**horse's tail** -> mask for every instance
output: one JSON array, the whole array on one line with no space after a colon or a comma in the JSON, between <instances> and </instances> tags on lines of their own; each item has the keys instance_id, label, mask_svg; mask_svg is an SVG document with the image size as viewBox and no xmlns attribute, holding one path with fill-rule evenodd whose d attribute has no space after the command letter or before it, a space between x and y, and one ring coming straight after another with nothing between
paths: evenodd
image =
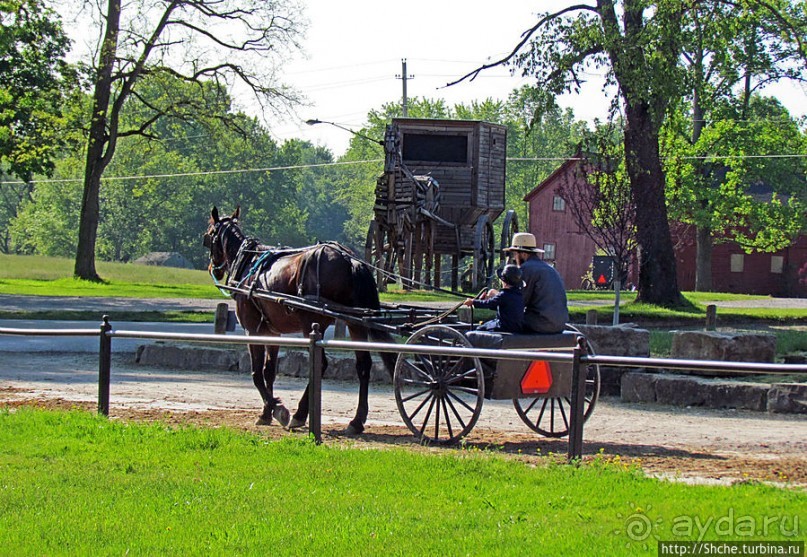
<instances>
[{"instance_id":1,"label":"horse's tail","mask_svg":"<svg viewBox=\"0 0 807 557\"><path fill-rule=\"evenodd\" d=\"M364 262L355 258L351 258L353 281L353 290L354 302L356 306L372 309L380 309L380 303L378 291L372 271ZM388 343L395 343L395 340L390 333L372 328L367 328L370 341ZM393 376L398 354L389 352L378 352L391 377Z\"/></svg>"}]
</instances>

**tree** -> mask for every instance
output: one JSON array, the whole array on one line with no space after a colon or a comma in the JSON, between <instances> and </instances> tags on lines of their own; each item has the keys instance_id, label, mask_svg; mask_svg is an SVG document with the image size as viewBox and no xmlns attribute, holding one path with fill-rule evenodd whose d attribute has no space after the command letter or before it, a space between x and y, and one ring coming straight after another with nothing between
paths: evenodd
<instances>
[{"instance_id":1,"label":"tree","mask_svg":"<svg viewBox=\"0 0 807 557\"><path fill-rule=\"evenodd\" d=\"M640 252L639 300L672 307L681 301L677 283L675 262L668 220L665 192L665 178L660 156L659 137L670 102L682 96L686 77L680 62L686 38L681 31L687 20L687 14L701 4L713 4L714 0L687 2L672 0L649 2L638 0L598 0L595 5L573 5L542 16L536 24L526 32L511 53L502 59L480 67L452 83L474 78L487 68L510 63L520 67L525 75L535 75L539 87L547 92L547 103L561 93L579 91L585 70L592 68L607 68L607 82L617 85L625 124L624 135L626 166L636 210L636 229ZM770 10L768 3L755 0L742 0L739 4L753 9Z\"/></svg>"},{"instance_id":2,"label":"tree","mask_svg":"<svg viewBox=\"0 0 807 557\"><path fill-rule=\"evenodd\" d=\"M0 5L0 131L0 177L10 176L22 180L22 184L4 183L0 192L0 221L5 225L0 250L7 252L11 247L6 225L16 217L21 203L30 199L33 191L32 179L35 174L50 176L53 171L55 157L64 140L62 108L76 84L75 73L65 60L69 42L58 17L53 11L44 8L39 0L1 0Z\"/></svg>"},{"instance_id":3,"label":"tree","mask_svg":"<svg viewBox=\"0 0 807 557\"><path fill-rule=\"evenodd\" d=\"M508 161L506 181L506 209L515 208L522 227L527 223L527 208L524 197L553 172L557 169L560 163L574 153L587 134L587 124L576 120L571 109L562 110L558 107L551 107L545 110L536 110L542 101L542 93L533 87L525 86L512 92L505 105L506 116L499 122L508 126L508 146L507 153Z\"/></svg>"},{"instance_id":4,"label":"tree","mask_svg":"<svg viewBox=\"0 0 807 557\"><path fill-rule=\"evenodd\" d=\"M612 257L614 262L615 276L625 283L631 258L636 248L635 225L635 210L625 165L624 152L618 138L619 130L614 124L600 126L584 140L578 153L579 160L574 178L558 186L556 193L564 199L576 226L580 231L591 239L600 251Z\"/></svg>"},{"instance_id":5,"label":"tree","mask_svg":"<svg viewBox=\"0 0 807 557\"><path fill-rule=\"evenodd\" d=\"M173 118L191 122L222 115L219 103L229 102L227 88L238 81L252 91L264 110L280 111L297 100L293 93L275 82L272 74L289 49L296 48L299 15L291 2L255 0L167 0L151 3L141 2L123 3L119 0L107 0L105 12L98 18L103 20L102 37L92 73L93 103L88 135L79 233L74 273L78 278L99 280L95 267L95 251L99 224L101 180L114 155L120 138L136 135L149 137L154 124L164 118ZM145 104L149 111L141 120L126 127L122 126L121 115L125 105L132 97L143 101L138 92L142 79L170 75L197 87L198 94L208 87L219 93L218 102L211 103L209 95L167 96ZM237 119L224 118L237 129Z\"/></svg>"},{"instance_id":6,"label":"tree","mask_svg":"<svg viewBox=\"0 0 807 557\"><path fill-rule=\"evenodd\" d=\"M667 165L674 202L671 206L675 219L694 225L696 242L696 290L706 291L711 289L712 244L725 238L731 214L743 214L742 206L752 207L736 195L727 195L730 190L737 193L747 190L753 181L752 176L740 177L739 150L751 155L793 152L785 136L792 135L784 123L776 124L775 119L790 120L786 114L771 114L770 125L753 115L752 102L764 85L784 79L804 80L805 68L802 41L805 32L796 32L805 15L785 1L777 0L766 5L766 9L751 10L749 5L732 5L715 2L696 5L689 12L683 32L685 38L683 58L687 91L681 107L672 114L665 127L668 159L676 162ZM721 152L733 154L731 176L746 184L738 189L719 182L727 178L726 167L710 156L720 157ZM795 171L799 163L791 159L783 162ZM752 145L743 138L755 140L757 151L747 149ZM754 139L758 137L767 137L767 145ZM684 163L675 156L692 156ZM767 184L778 188L769 175ZM768 205L778 213L776 202Z\"/></svg>"},{"instance_id":7,"label":"tree","mask_svg":"<svg viewBox=\"0 0 807 557\"><path fill-rule=\"evenodd\" d=\"M711 119L698 134L698 141L692 144L679 134L668 133L666 137L671 214L676 220L694 227L697 250L696 290L711 289L711 254L713 244L735 241L746 251L776 251L786 248L807 226L805 199L807 195L807 173L802 154L804 138L797 124L775 99L754 97L746 110L736 104L710 110Z\"/></svg>"}]
</instances>

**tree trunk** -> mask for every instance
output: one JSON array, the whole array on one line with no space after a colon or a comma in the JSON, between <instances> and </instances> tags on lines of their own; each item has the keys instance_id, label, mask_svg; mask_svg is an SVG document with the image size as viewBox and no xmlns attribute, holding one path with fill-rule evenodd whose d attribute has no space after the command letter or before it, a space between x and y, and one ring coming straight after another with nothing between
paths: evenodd
<instances>
[{"instance_id":1,"label":"tree trunk","mask_svg":"<svg viewBox=\"0 0 807 557\"><path fill-rule=\"evenodd\" d=\"M676 265L666 208L664 177L659 154L658 132L654 124L649 106L644 102L626 103L625 153L632 193L636 208L636 219L637 241L641 249L640 269L637 301L669 307L680 305L681 298L677 282Z\"/></svg>"},{"instance_id":2,"label":"tree trunk","mask_svg":"<svg viewBox=\"0 0 807 557\"><path fill-rule=\"evenodd\" d=\"M713 246L712 239L711 230L704 227L698 227L696 230L696 260L695 283L695 290L701 292L707 292L712 290L712 251Z\"/></svg>"},{"instance_id":3,"label":"tree trunk","mask_svg":"<svg viewBox=\"0 0 807 557\"><path fill-rule=\"evenodd\" d=\"M101 178L114 150L114 143L110 143L111 136L108 126L108 115L112 85L112 73L116 56L121 10L121 0L109 0L107 14L104 40L101 49L93 97L93 109L88 141L84 181L84 189L80 217L78 241L74 273L77 278L96 281L100 280L95 268L95 250L100 212L100 190Z\"/></svg>"}]
</instances>

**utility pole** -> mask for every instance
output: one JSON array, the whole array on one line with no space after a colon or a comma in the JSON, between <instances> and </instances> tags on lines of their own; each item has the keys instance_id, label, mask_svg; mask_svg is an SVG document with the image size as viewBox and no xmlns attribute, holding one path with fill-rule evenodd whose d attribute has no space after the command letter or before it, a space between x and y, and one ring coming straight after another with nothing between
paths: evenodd
<instances>
[{"instance_id":1,"label":"utility pole","mask_svg":"<svg viewBox=\"0 0 807 557\"><path fill-rule=\"evenodd\" d=\"M396 75L396 78L402 80L402 109L403 117L408 117L408 106L407 83L408 79L413 79L415 75L407 75L407 63L405 57L402 61L402 72L400 75Z\"/></svg>"}]
</instances>

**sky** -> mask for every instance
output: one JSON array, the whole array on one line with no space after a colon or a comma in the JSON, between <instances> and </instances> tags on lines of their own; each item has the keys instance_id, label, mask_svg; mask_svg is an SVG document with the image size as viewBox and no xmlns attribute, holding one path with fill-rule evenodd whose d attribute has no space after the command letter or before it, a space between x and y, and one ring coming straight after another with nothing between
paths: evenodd
<instances>
[{"instance_id":1,"label":"sky","mask_svg":"<svg viewBox=\"0 0 807 557\"><path fill-rule=\"evenodd\" d=\"M475 79L446 88L446 84L486 63L498 60L510 53L526 30L535 24L539 13L558 10L574 0L409 0L385 3L368 0L299 0L309 23L300 54L289 59L278 72L279 80L297 90L306 100L306 104L296 108L294 115L284 120L265 120L271 134L279 141L297 138L328 147L338 157L347 149L351 133L330 125L307 126L304 121L311 119L333 122L347 128L358 129L365 125L368 112L402 98L402 60L407 59L407 96L444 100L448 106L488 99L505 100L515 88L535 82L501 67L485 71ZM603 74L589 74L587 83L579 94L565 95L559 99L560 106L573 108L576 118L590 122L596 118L607 119L607 100L602 90ZM794 117L807 115L807 87L786 83L766 92L780 98ZM85 25L72 22L67 27L74 36L77 53L86 52L88 40ZM254 99L238 99L245 111L258 113L248 108Z\"/></svg>"},{"instance_id":2,"label":"sky","mask_svg":"<svg viewBox=\"0 0 807 557\"><path fill-rule=\"evenodd\" d=\"M329 147L338 156L344 152L351 137L349 133L329 125L306 126L303 121L310 119L329 121L354 129L363 127L368 111L402 99L402 58L407 60L407 89L408 97L443 98L449 106L490 98L504 101L512 90L531 81L502 68L488 70L473 81L442 88L448 83L485 63L497 60L511 52L525 30L535 24L537 11L556 9L560 3L544 0L533 1L501 0L496 2L473 0L410 0L394 3L382 3L363 0L305 0L305 12L310 23L303 45L307 58L301 56L288 63L281 74L286 82L295 87L308 99L309 105L297 109L299 121L270 125L274 136L280 140L296 137ZM575 107L576 117L587 120L607 116L600 91L601 76L590 76L597 84L587 88L588 100ZM564 99L564 104L570 105L574 99Z\"/></svg>"},{"instance_id":3,"label":"sky","mask_svg":"<svg viewBox=\"0 0 807 557\"><path fill-rule=\"evenodd\" d=\"M289 62L281 74L287 83L297 88L308 100L309 105L297 108L297 121L268 124L277 140L300 138L329 147L337 157L346 150L351 134L330 125L306 126L303 121L310 119L329 121L354 129L363 127L369 111L402 98L402 58L407 60L407 74L415 76L407 81L408 97L444 98L448 106L491 98L504 101L514 88L534 82L504 68L489 69L473 81L442 88L448 83L485 63L497 60L510 53L520 39L521 34L536 22L538 13L556 10L568 3L562 0L411 0L393 3L383 3L366 0L305 0L305 13L310 23L303 45L307 58L299 57ZM607 118L607 105L602 89L601 75L588 75L589 81L580 94L563 96L558 104L573 108L576 118L588 121ZM807 110L807 90L797 85L781 85L767 92L779 97L794 116L804 116Z\"/></svg>"}]
</instances>

